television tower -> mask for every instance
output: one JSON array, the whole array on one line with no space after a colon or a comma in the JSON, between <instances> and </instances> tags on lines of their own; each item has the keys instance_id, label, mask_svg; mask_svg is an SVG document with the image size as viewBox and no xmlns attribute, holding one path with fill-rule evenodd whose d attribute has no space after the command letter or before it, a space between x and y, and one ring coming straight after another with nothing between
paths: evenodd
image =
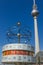
<instances>
[{"instance_id":1,"label":"television tower","mask_svg":"<svg viewBox=\"0 0 43 65\"><path fill-rule=\"evenodd\" d=\"M35 37L35 55L40 51L39 48L39 41L38 32L37 21L37 17L39 13L39 11L37 9L36 2L37 1L33 0L33 6L32 15L34 19L34 25Z\"/></svg>"}]
</instances>

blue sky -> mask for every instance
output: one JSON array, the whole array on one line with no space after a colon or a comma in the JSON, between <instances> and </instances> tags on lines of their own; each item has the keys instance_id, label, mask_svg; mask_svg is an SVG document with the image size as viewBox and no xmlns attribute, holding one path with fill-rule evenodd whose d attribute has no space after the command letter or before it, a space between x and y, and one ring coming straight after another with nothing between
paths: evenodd
<instances>
[{"instance_id":1,"label":"blue sky","mask_svg":"<svg viewBox=\"0 0 43 65\"><path fill-rule=\"evenodd\" d=\"M8 27L12 27L13 25L19 21L20 21L22 25L30 26L32 32L32 36L31 43L29 44L35 45L34 38L34 24L33 17L31 15L32 8L33 2L33 0L0 0L0 57L1 55L2 50L1 52L1 50L3 45L7 44L6 43L6 32L8 29ZM40 45L40 49L43 50L43 0L35 0L37 1L38 11L39 9L38 23L38 29L39 35Z\"/></svg>"}]
</instances>

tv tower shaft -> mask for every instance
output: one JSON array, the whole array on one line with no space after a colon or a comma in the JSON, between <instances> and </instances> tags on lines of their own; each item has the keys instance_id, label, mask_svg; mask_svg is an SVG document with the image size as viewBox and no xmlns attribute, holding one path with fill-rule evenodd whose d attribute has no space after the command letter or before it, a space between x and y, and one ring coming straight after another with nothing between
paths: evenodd
<instances>
[{"instance_id":1,"label":"tv tower shaft","mask_svg":"<svg viewBox=\"0 0 43 65\"><path fill-rule=\"evenodd\" d=\"M38 31L37 20L36 16L35 18L34 16L34 25L35 37L35 54L36 54L40 51L39 48L39 42Z\"/></svg>"}]
</instances>

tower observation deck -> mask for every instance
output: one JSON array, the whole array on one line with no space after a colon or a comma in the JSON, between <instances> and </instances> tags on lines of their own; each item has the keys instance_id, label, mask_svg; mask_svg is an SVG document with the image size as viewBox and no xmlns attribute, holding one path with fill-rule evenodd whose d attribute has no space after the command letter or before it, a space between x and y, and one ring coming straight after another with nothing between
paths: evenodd
<instances>
[{"instance_id":1,"label":"tower observation deck","mask_svg":"<svg viewBox=\"0 0 43 65\"><path fill-rule=\"evenodd\" d=\"M2 51L2 63L5 65L30 65L28 64L32 65L30 64L35 63L34 58L34 47L30 45L32 44L29 44L30 39L31 35L31 33L29 29L25 27L22 29L22 32L20 26L22 25L20 24L22 23L18 22L16 27L14 26L8 30L7 35L9 42L10 40L9 44L4 45ZM13 38L14 42L11 42L10 39L12 40ZM15 33L15 31L16 31L16 32Z\"/></svg>"}]
</instances>

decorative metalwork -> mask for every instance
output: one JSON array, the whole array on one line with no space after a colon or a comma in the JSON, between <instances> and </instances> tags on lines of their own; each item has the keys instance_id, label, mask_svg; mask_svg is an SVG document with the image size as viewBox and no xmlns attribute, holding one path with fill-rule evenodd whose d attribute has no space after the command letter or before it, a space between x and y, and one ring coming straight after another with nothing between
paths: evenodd
<instances>
[{"instance_id":1,"label":"decorative metalwork","mask_svg":"<svg viewBox=\"0 0 43 65\"><path fill-rule=\"evenodd\" d=\"M18 43L24 42L23 41L26 43L27 40L29 43L31 36L31 30L30 32L29 27L25 28L27 27L21 27L21 23L19 22L18 21L17 25L15 25L7 31L7 35L8 41L12 40L13 41L14 40ZM26 41L24 41L24 40L25 40Z\"/></svg>"}]
</instances>

